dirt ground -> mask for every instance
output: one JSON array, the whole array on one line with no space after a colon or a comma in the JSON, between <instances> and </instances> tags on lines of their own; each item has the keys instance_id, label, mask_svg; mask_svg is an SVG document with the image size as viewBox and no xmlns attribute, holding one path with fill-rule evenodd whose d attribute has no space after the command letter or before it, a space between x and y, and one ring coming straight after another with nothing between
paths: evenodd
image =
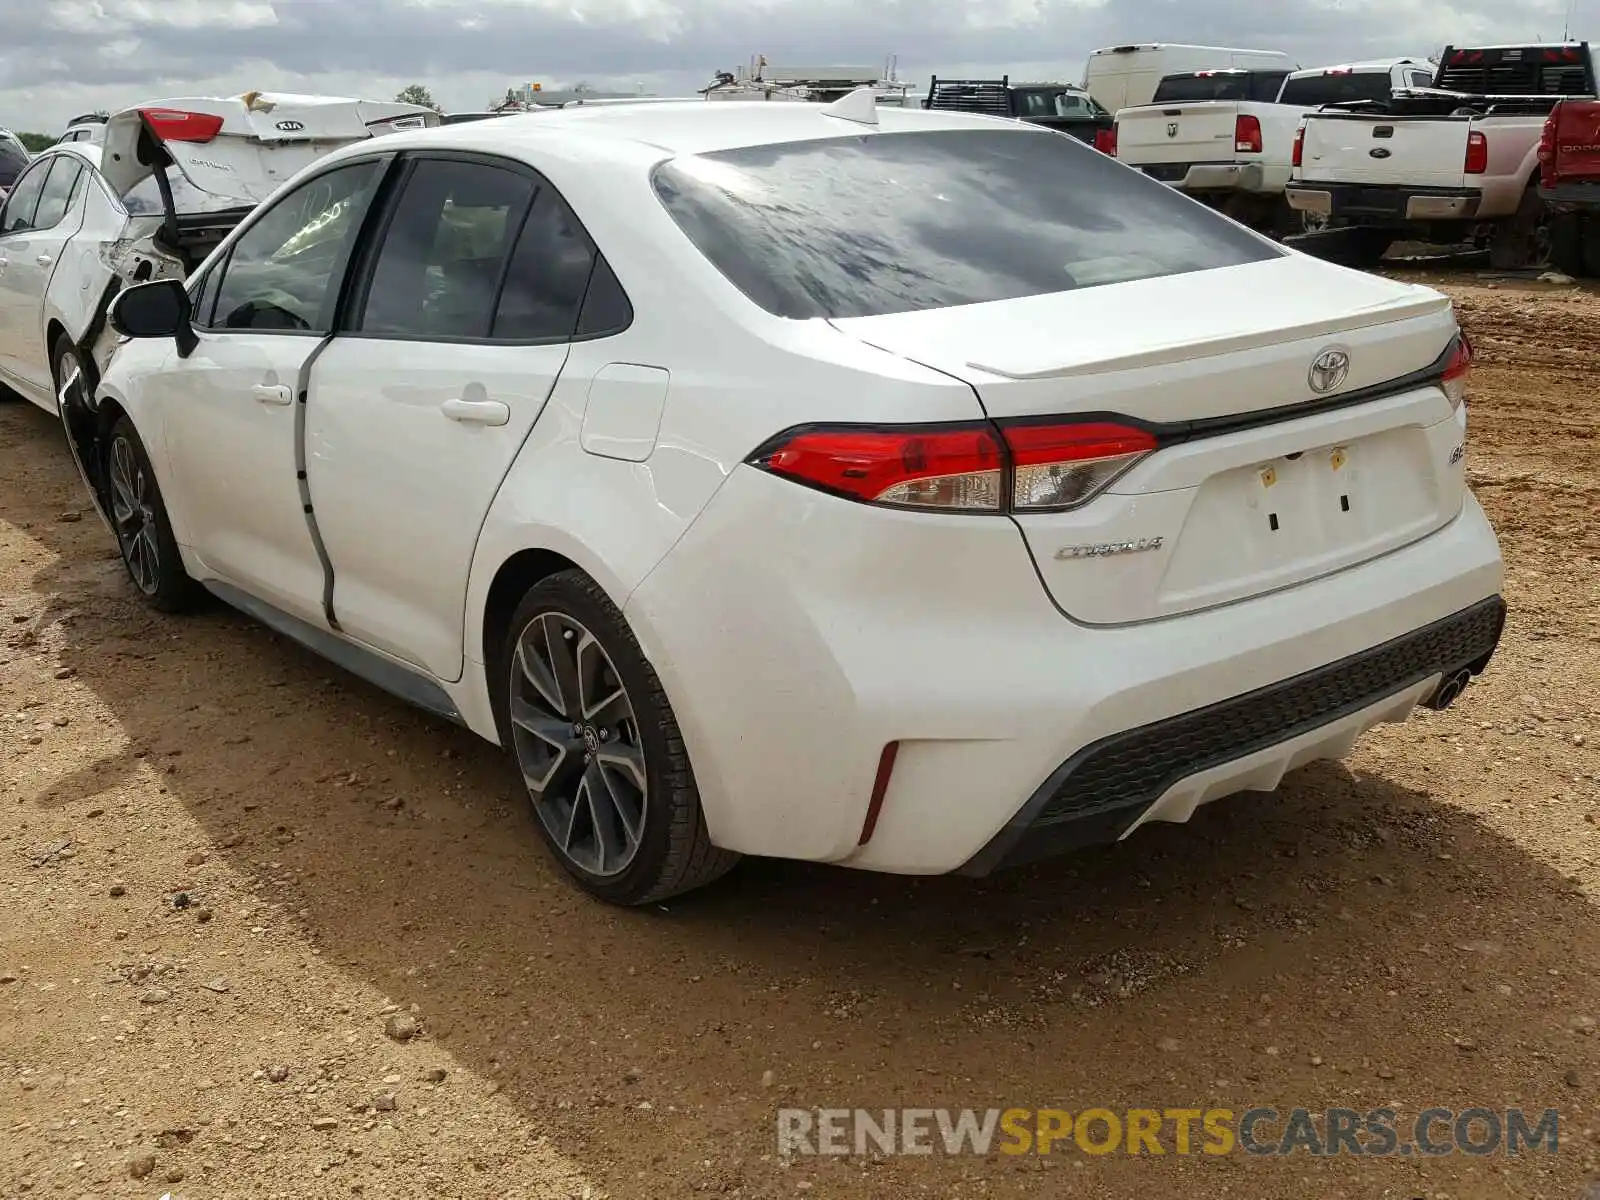
<instances>
[{"instance_id":1,"label":"dirt ground","mask_svg":"<svg viewBox=\"0 0 1600 1200\"><path fill-rule=\"evenodd\" d=\"M1469 273L1427 278L1454 293L1480 354L1470 406L1469 473L1500 532L1509 566L1510 625L1497 660L1454 709L1369 734L1349 763L1299 771L1275 795L1239 797L1111 848L984 880L909 880L758 861L668 911L618 912L581 898L545 859L497 751L393 701L227 610L168 620L139 608L72 471L58 426L28 405L0 407L0 1195L115 1197L458 1197L911 1196L1572 1197L1600 1170L1600 920L1600 409L1594 382L1600 295L1577 288L1488 282ZM1408 1115L1430 1106L1560 1108L1560 1151L1484 1159L1022 1156L778 1160L777 1107L1372 1107L1386 1103Z\"/></svg>"}]
</instances>

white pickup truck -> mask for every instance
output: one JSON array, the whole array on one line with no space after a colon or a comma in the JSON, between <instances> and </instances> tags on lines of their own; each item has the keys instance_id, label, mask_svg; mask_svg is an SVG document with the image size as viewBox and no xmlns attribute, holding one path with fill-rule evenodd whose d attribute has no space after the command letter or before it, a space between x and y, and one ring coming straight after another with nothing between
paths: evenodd
<instances>
[{"instance_id":1,"label":"white pickup truck","mask_svg":"<svg viewBox=\"0 0 1600 1200\"><path fill-rule=\"evenodd\" d=\"M1307 250L1354 265L1374 265L1395 241L1488 245L1492 267L1510 269L1540 264L1549 251L1542 204L1537 191L1538 147L1545 120L1561 97L1596 95L1596 67L1588 43L1446 48L1430 86L1395 96L1389 103L1357 103L1307 114L1295 142L1293 175L1286 192L1291 207L1325 227L1325 234L1305 243Z\"/></svg>"},{"instance_id":2,"label":"white pickup truck","mask_svg":"<svg viewBox=\"0 0 1600 1200\"><path fill-rule=\"evenodd\" d=\"M1427 85L1433 78L1433 63L1421 58L1398 58L1295 71L1225 70L1195 72L1163 78L1151 104L1121 109L1116 115L1115 152L1119 160L1208 203L1244 223L1279 234L1295 232L1303 224L1285 202L1284 193L1291 176L1293 145L1302 116L1324 105L1373 99L1387 101L1394 90Z\"/></svg>"}]
</instances>

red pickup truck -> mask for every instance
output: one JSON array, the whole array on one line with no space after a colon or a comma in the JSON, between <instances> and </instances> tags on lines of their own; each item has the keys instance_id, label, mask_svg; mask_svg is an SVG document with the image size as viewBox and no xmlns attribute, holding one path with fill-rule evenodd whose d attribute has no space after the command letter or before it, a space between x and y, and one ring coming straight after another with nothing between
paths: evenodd
<instances>
[{"instance_id":1,"label":"red pickup truck","mask_svg":"<svg viewBox=\"0 0 1600 1200\"><path fill-rule=\"evenodd\" d=\"M1573 276L1600 276L1600 99L1564 99L1554 107L1545 123L1538 150L1539 166L1539 195L1545 204L1552 262L1562 271Z\"/></svg>"}]
</instances>

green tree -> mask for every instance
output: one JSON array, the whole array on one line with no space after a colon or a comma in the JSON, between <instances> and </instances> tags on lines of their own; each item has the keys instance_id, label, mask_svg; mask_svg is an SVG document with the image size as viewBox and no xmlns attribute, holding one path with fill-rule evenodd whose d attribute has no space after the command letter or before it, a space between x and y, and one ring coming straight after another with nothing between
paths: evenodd
<instances>
[{"instance_id":1,"label":"green tree","mask_svg":"<svg viewBox=\"0 0 1600 1200\"><path fill-rule=\"evenodd\" d=\"M16 135L18 139L29 152L36 154L53 145L57 140L56 136L40 133L18 132Z\"/></svg>"},{"instance_id":2,"label":"green tree","mask_svg":"<svg viewBox=\"0 0 1600 1200\"><path fill-rule=\"evenodd\" d=\"M437 112L442 112L441 108L434 100L430 92L425 86L418 84L408 85L394 97L397 102L413 104L429 108Z\"/></svg>"}]
</instances>

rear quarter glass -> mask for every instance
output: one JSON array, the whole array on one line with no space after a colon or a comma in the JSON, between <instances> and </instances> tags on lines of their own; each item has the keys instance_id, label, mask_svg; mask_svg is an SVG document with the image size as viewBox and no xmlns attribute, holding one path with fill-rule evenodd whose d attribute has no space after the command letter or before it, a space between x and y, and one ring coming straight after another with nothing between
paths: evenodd
<instances>
[{"instance_id":1,"label":"rear quarter glass","mask_svg":"<svg viewBox=\"0 0 1600 1200\"><path fill-rule=\"evenodd\" d=\"M1005 300L1264 261L1285 253L1272 243L1069 137L1036 130L959 130L871 134L752 147L668 160L654 172L655 192L692 244L751 300L775 315L796 319L861 317Z\"/></svg>"}]
</instances>

